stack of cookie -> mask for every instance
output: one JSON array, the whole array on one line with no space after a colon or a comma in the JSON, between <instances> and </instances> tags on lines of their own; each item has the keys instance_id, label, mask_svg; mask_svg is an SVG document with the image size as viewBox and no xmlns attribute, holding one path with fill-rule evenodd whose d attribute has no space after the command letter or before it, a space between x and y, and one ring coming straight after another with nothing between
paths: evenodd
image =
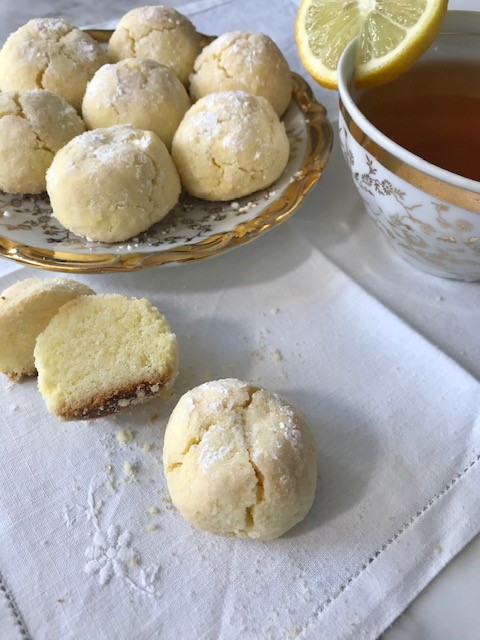
<instances>
[{"instance_id":1,"label":"stack of cookie","mask_svg":"<svg viewBox=\"0 0 480 640\"><path fill-rule=\"evenodd\" d=\"M202 49L202 37L186 17L166 5L133 9L122 18L112 36L106 53L90 36L62 19L34 19L9 36L0 54L0 138L0 190L12 193L35 194L47 190L55 216L67 229L86 239L112 243L130 239L165 217L178 202L182 187L193 196L209 200L232 200L271 185L284 171L289 155L289 141L280 118L291 100L292 84L288 63L270 38L260 33L238 31L222 35Z\"/></svg>"}]
</instances>

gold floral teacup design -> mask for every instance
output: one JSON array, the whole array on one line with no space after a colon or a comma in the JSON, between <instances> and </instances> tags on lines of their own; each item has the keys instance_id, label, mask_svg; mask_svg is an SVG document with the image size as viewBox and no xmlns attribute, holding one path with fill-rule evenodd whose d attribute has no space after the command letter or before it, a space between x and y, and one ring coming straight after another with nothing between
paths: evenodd
<instances>
[{"instance_id":1,"label":"gold floral teacup design","mask_svg":"<svg viewBox=\"0 0 480 640\"><path fill-rule=\"evenodd\" d=\"M339 131L341 146L358 191L370 216L400 255L413 265L434 275L470 281L480 280L480 182L455 174L431 164L392 141L371 124L356 105L357 94L352 81L355 64L355 41L345 51L339 64L338 79L340 98ZM472 60L480 63L480 14L475 12L448 12L440 35L422 59L449 60Z\"/></svg>"}]
</instances>

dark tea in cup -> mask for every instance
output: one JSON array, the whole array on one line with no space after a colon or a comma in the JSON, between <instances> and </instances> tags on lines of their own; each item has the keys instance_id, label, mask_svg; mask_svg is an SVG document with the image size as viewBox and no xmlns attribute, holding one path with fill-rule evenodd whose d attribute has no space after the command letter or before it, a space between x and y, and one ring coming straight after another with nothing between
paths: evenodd
<instances>
[{"instance_id":1,"label":"dark tea in cup","mask_svg":"<svg viewBox=\"0 0 480 640\"><path fill-rule=\"evenodd\" d=\"M372 124L393 141L425 160L439 167L468 178L480 181L480 63L456 61L435 61L431 60L418 63L402 76L388 84L378 86L360 93L357 102L358 107Z\"/></svg>"}]
</instances>

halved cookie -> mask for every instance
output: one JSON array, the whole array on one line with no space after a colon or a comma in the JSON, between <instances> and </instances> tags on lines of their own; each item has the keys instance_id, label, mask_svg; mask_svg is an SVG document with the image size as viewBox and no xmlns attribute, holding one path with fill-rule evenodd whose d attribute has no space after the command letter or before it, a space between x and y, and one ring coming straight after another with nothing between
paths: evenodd
<instances>
[{"instance_id":1,"label":"halved cookie","mask_svg":"<svg viewBox=\"0 0 480 640\"><path fill-rule=\"evenodd\" d=\"M173 384L178 372L178 348L176 339L163 315L146 300L114 294L81 297L63 306L37 340L35 351L35 362L38 372L38 385L49 410L62 418L71 419L80 419L97 417L114 412L123 407L141 402Z\"/></svg>"},{"instance_id":2,"label":"halved cookie","mask_svg":"<svg viewBox=\"0 0 480 640\"><path fill-rule=\"evenodd\" d=\"M66 278L29 278L18 282L6 289L0 296L0 371L15 381L25 376L35 375L36 371L33 353L37 336L43 331L51 319L62 305L69 301L78 297L95 293L88 286Z\"/></svg>"}]
</instances>

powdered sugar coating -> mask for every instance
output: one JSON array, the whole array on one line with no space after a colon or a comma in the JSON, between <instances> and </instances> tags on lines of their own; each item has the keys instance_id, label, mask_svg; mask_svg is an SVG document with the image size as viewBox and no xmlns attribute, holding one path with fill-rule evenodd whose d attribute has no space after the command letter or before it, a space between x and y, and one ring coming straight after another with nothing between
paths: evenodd
<instances>
[{"instance_id":1,"label":"powdered sugar coating","mask_svg":"<svg viewBox=\"0 0 480 640\"><path fill-rule=\"evenodd\" d=\"M224 460L233 450L232 445L226 445L216 446L215 440L214 436L225 429L220 424L213 424L205 434L199 445L200 452L198 458L198 462L203 473L208 473L209 469L215 464Z\"/></svg>"},{"instance_id":2,"label":"powdered sugar coating","mask_svg":"<svg viewBox=\"0 0 480 640\"><path fill-rule=\"evenodd\" d=\"M174 71L184 85L188 84L188 78L193 69L194 60L200 52L200 37L192 23L184 16L171 7L159 5L160 6L142 7L133 9L123 16L109 41L108 52L111 59L117 61L131 57L146 58L154 60L167 66Z\"/></svg>"},{"instance_id":3,"label":"powdered sugar coating","mask_svg":"<svg viewBox=\"0 0 480 640\"><path fill-rule=\"evenodd\" d=\"M175 134L172 145L172 156L177 166L183 185L192 195L209 200L229 200L243 196L270 185L279 177L287 164L289 153L289 142L283 125L267 100L241 91L226 91L205 96L189 109Z\"/></svg>"},{"instance_id":4,"label":"powdered sugar coating","mask_svg":"<svg viewBox=\"0 0 480 640\"><path fill-rule=\"evenodd\" d=\"M3 160L0 164L0 190L10 193L38 194L46 190L45 175L56 152L76 136L84 132L84 123L72 106L59 96L45 90L23 90L0 93L0 156Z\"/></svg>"},{"instance_id":5,"label":"powdered sugar coating","mask_svg":"<svg viewBox=\"0 0 480 640\"><path fill-rule=\"evenodd\" d=\"M222 35L205 47L194 63L194 72L190 78L190 93L195 101L208 94L223 91L242 90L252 94L266 98L280 117L290 102L292 91L292 81L289 66L281 52L272 40L262 33L242 31L234 31Z\"/></svg>"},{"instance_id":6,"label":"powdered sugar coating","mask_svg":"<svg viewBox=\"0 0 480 640\"><path fill-rule=\"evenodd\" d=\"M89 131L74 139L57 154L47 174L47 189L55 216L64 226L78 235L105 242L117 242L133 237L164 217L178 201L180 190L180 182L174 165L164 144L154 133L123 125Z\"/></svg>"},{"instance_id":7,"label":"powdered sugar coating","mask_svg":"<svg viewBox=\"0 0 480 640\"><path fill-rule=\"evenodd\" d=\"M165 435L164 452L164 466L172 501L190 523L201 529L220 534L263 539L269 539L279 536L303 518L310 508L314 497L316 481L315 444L310 430L298 412L282 398L265 390L235 379L225 379L205 383L191 390L180 399L170 418Z\"/></svg>"},{"instance_id":8,"label":"powdered sugar coating","mask_svg":"<svg viewBox=\"0 0 480 640\"><path fill-rule=\"evenodd\" d=\"M82 114L88 127L92 129L120 124L127 124L156 133L165 144L170 149L173 136L181 120L191 104L186 89L174 73L166 66L154 61L135 58L129 58L114 64L105 65L98 70L88 86L82 104Z\"/></svg>"},{"instance_id":9,"label":"powdered sugar coating","mask_svg":"<svg viewBox=\"0 0 480 640\"><path fill-rule=\"evenodd\" d=\"M62 18L38 18L30 21L9 36L0 53L0 86L3 91L22 89L46 89L63 97L79 111L83 96L87 83L98 68L108 61L106 54L97 42L86 33L75 27Z\"/></svg>"}]
</instances>

